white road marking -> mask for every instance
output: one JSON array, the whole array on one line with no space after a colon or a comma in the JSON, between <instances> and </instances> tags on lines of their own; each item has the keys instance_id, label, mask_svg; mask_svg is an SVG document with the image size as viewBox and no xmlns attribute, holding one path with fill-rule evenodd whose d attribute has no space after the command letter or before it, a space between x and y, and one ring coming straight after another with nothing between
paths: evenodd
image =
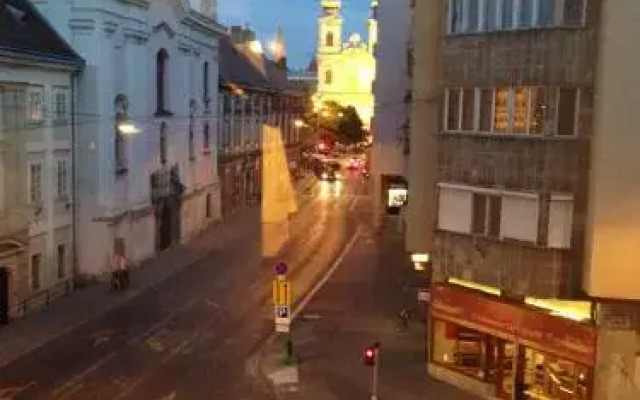
<instances>
[{"instance_id":1,"label":"white road marking","mask_svg":"<svg viewBox=\"0 0 640 400\"><path fill-rule=\"evenodd\" d=\"M34 380L25 385L10 387L0 389L0 400L13 400L16 396L25 391L36 384Z\"/></svg>"},{"instance_id":2,"label":"white road marking","mask_svg":"<svg viewBox=\"0 0 640 400\"><path fill-rule=\"evenodd\" d=\"M295 319L298 315L306 306L316 294L326 283L337 269L355 244L360 235L361 229L359 225L356 231L334 262L318 282L314 285L312 289L308 291L304 297L296 307L292 314L292 319Z\"/></svg>"}]
</instances>

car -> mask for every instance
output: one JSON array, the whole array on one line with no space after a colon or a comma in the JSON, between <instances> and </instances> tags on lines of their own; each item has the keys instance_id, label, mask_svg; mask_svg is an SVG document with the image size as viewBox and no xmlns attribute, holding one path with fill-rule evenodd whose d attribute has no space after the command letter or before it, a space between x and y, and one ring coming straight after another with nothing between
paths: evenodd
<instances>
[{"instance_id":1,"label":"car","mask_svg":"<svg viewBox=\"0 0 640 400\"><path fill-rule=\"evenodd\" d=\"M319 170L319 178L324 181L336 181L342 179L341 171L341 167L339 163L332 162L325 164L321 170Z\"/></svg>"}]
</instances>

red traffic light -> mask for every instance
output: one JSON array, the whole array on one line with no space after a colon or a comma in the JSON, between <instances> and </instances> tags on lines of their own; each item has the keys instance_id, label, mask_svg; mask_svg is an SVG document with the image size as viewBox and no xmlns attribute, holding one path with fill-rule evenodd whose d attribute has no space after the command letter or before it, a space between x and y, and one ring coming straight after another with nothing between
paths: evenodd
<instances>
[{"instance_id":1,"label":"red traffic light","mask_svg":"<svg viewBox=\"0 0 640 400\"><path fill-rule=\"evenodd\" d=\"M375 365L376 359L376 350L374 347L370 346L365 348L363 356L363 362L367 365L371 365L369 366Z\"/></svg>"}]
</instances>

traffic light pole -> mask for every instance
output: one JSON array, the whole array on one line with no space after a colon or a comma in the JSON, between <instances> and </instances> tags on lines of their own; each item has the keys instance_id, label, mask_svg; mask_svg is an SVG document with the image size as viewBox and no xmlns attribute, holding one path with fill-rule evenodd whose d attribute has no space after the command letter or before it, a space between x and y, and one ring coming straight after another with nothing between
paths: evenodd
<instances>
[{"instance_id":1,"label":"traffic light pole","mask_svg":"<svg viewBox=\"0 0 640 400\"><path fill-rule=\"evenodd\" d=\"M371 400L378 400L378 383L379 377L380 351L379 346L375 346L375 361L373 366L372 389Z\"/></svg>"}]
</instances>

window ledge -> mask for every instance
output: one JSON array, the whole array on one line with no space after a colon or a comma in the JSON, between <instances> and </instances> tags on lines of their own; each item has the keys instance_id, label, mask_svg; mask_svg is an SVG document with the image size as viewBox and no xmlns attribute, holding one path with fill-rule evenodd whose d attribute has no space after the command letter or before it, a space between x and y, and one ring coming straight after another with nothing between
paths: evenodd
<instances>
[{"instance_id":1,"label":"window ledge","mask_svg":"<svg viewBox=\"0 0 640 400\"><path fill-rule=\"evenodd\" d=\"M523 134L513 133L494 133L488 132L466 131L440 131L438 136L461 136L485 138L521 139L528 140L536 140L559 141L574 140L579 137L576 135L557 135L531 134L521 133Z\"/></svg>"},{"instance_id":2,"label":"window ledge","mask_svg":"<svg viewBox=\"0 0 640 400\"><path fill-rule=\"evenodd\" d=\"M169 117L173 116L173 113L167 110L163 109L159 109L155 112L154 116L157 117Z\"/></svg>"},{"instance_id":3,"label":"window ledge","mask_svg":"<svg viewBox=\"0 0 640 400\"><path fill-rule=\"evenodd\" d=\"M116 174L116 176L123 176L127 174L128 170L129 169L125 166L116 166L115 172Z\"/></svg>"}]
</instances>

